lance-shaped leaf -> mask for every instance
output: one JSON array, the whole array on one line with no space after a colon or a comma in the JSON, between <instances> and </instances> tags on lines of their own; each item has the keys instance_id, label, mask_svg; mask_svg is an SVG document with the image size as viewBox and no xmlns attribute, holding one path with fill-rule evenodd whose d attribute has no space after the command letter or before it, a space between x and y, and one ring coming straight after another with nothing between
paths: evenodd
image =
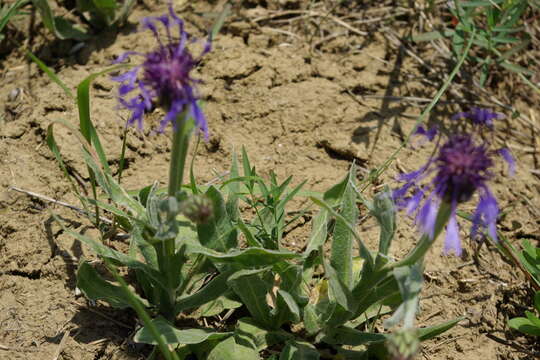
<instances>
[{"instance_id":1,"label":"lance-shaped leaf","mask_svg":"<svg viewBox=\"0 0 540 360\"><path fill-rule=\"evenodd\" d=\"M380 226L379 252L385 255L387 255L396 230L396 210L390 193L387 188L383 193L378 194L368 208L370 212L377 220Z\"/></svg>"},{"instance_id":2,"label":"lance-shaped leaf","mask_svg":"<svg viewBox=\"0 0 540 360\"><path fill-rule=\"evenodd\" d=\"M320 360L320 355L313 345L305 342L289 341L285 347L282 351L280 355L279 360Z\"/></svg>"},{"instance_id":3,"label":"lance-shaped leaf","mask_svg":"<svg viewBox=\"0 0 540 360\"><path fill-rule=\"evenodd\" d=\"M175 308L176 313L186 310L199 307L205 304L215 300L221 296L229 290L229 287L227 281L234 272L233 270L227 270L214 278L200 290L188 296L178 299Z\"/></svg>"},{"instance_id":4,"label":"lance-shaped leaf","mask_svg":"<svg viewBox=\"0 0 540 360\"><path fill-rule=\"evenodd\" d=\"M212 349L206 357L207 360L261 360L257 350L253 348L250 344L235 336L232 336L220 342Z\"/></svg>"},{"instance_id":5,"label":"lance-shaped leaf","mask_svg":"<svg viewBox=\"0 0 540 360\"><path fill-rule=\"evenodd\" d=\"M237 230L232 224L227 209L226 204L220 192L215 187L211 186L206 192L206 196L211 200L213 208L213 216L205 223L197 226L197 231L199 236L199 240L202 245L208 248L224 252L237 246Z\"/></svg>"},{"instance_id":6,"label":"lance-shaped leaf","mask_svg":"<svg viewBox=\"0 0 540 360\"><path fill-rule=\"evenodd\" d=\"M151 279L155 286L161 287L161 289L166 291L167 287L161 274L156 270L150 266L143 263L125 254L112 249L91 238L71 230L64 226L62 220L55 216L55 220L58 222L65 232L69 234L78 240L89 246L97 255L105 257L115 262L126 266L132 269L142 271Z\"/></svg>"},{"instance_id":7,"label":"lance-shaped leaf","mask_svg":"<svg viewBox=\"0 0 540 360\"><path fill-rule=\"evenodd\" d=\"M276 344L280 344L287 340L293 340L293 335L281 330L271 331L262 327L252 318L241 318L237 323L235 333L237 340L241 340L242 343L249 343L251 347L259 351L261 351Z\"/></svg>"},{"instance_id":8,"label":"lance-shaped leaf","mask_svg":"<svg viewBox=\"0 0 540 360\"><path fill-rule=\"evenodd\" d=\"M268 327L272 327L273 323L271 313L271 309L267 301L267 295L272 288L273 280L270 272L269 275L263 274L269 270L264 268L253 270L241 270L230 277L227 283L234 291L238 295L253 317L256 320L262 325Z\"/></svg>"},{"instance_id":9,"label":"lance-shaped leaf","mask_svg":"<svg viewBox=\"0 0 540 360\"><path fill-rule=\"evenodd\" d=\"M402 321L404 324L404 328L411 328L414 326L414 322L419 304L419 296L422 286L422 265L418 263L412 266L395 268L393 272L398 284L404 302L400 305L391 318L387 319L384 323L385 327L389 328L396 325Z\"/></svg>"},{"instance_id":10,"label":"lance-shaped leaf","mask_svg":"<svg viewBox=\"0 0 540 360\"><path fill-rule=\"evenodd\" d=\"M422 328L418 328L418 334L420 341L425 341L435 337L445 332L450 329L456 325L461 321L465 319L465 317L458 317L458 318L439 324Z\"/></svg>"},{"instance_id":11,"label":"lance-shaped leaf","mask_svg":"<svg viewBox=\"0 0 540 360\"><path fill-rule=\"evenodd\" d=\"M298 254L284 250L267 250L269 249L251 247L246 249L238 250L239 249L232 250L226 253L222 253L206 248L190 245L187 250L192 253L196 253L204 255L209 258L218 263L236 264L244 268L249 267L260 267L272 265L283 260L289 260L301 257Z\"/></svg>"},{"instance_id":12,"label":"lance-shaped leaf","mask_svg":"<svg viewBox=\"0 0 540 360\"><path fill-rule=\"evenodd\" d=\"M127 308L131 307L130 299L125 295L125 291L119 286L111 283L103 279L99 273L87 262L83 261L79 266L77 273L77 286L88 299L96 301L99 300L103 300L110 304L112 307L119 308ZM148 302L135 294L134 295L136 299L146 306L148 306Z\"/></svg>"},{"instance_id":13,"label":"lance-shaped leaf","mask_svg":"<svg viewBox=\"0 0 540 360\"><path fill-rule=\"evenodd\" d=\"M198 344L208 340L218 340L229 336L233 333L227 332L221 333L206 329L178 329L161 317L159 317L151 321L168 344ZM134 336L134 342L156 345L157 342L152 335L146 326L137 331L137 332Z\"/></svg>"},{"instance_id":14,"label":"lance-shaped leaf","mask_svg":"<svg viewBox=\"0 0 540 360\"><path fill-rule=\"evenodd\" d=\"M304 254L306 258L314 251L324 244L328 236L328 229L329 223L332 219L329 213L325 208L322 208L312 221L312 228L310 238ZM324 193L323 200L328 204L332 206L341 198L348 182L349 176L348 174L341 182L335 185Z\"/></svg>"},{"instance_id":15,"label":"lance-shaped leaf","mask_svg":"<svg viewBox=\"0 0 540 360\"><path fill-rule=\"evenodd\" d=\"M355 346L366 345L374 343L378 343L386 341L387 337L387 334L373 333L364 332L343 326L336 328L327 330L324 337L323 336L322 341L328 344L335 345L344 345Z\"/></svg>"},{"instance_id":16,"label":"lance-shaped leaf","mask_svg":"<svg viewBox=\"0 0 540 360\"><path fill-rule=\"evenodd\" d=\"M354 190L354 184L356 173L356 168L353 163L350 170L346 186L343 195L340 200L338 210L341 217L337 218L334 229L331 248L330 263L335 270L340 281L347 287L351 289L353 285L353 252L353 235L350 230L351 227L354 228L358 217L358 209L356 203L356 193Z\"/></svg>"}]
</instances>

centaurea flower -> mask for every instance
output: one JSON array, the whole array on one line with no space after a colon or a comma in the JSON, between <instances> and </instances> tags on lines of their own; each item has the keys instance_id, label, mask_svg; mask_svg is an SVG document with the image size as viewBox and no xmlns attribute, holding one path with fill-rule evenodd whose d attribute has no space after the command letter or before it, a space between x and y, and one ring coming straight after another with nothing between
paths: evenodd
<instances>
[{"instance_id":1,"label":"centaurea flower","mask_svg":"<svg viewBox=\"0 0 540 360\"><path fill-rule=\"evenodd\" d=\"M497 240L496 223L499 210L496 199L488 187L488 181L494 177L491 170L494 165L493 156L500 155L509 165L512 173L515 166L514 160L507 149L503 149L496 151L489 150L485 143L479 144L475 143L473 136L468 134L456 134L449 137L447 141L438 149L438 154L430 158L427 163L418 170L398 176L398 181L405 183L393 193L394 199L399 207L406 210L409 215L416 213L416 223L422 233L427 234L430 238L434 238L436 219L441 203L444 202L450 205L450 214L446 229L446 237L444 247L444 254L454 251L456 255L460 256L462 252L457 219L457 204L469 201L475 192L479 194L479 200L472 218L471 236L474 238L481 235L480 231L485 229L492 239ZM422 182L429 177L427 184Z\"/></svg>"},{"instance_id":2,"label":"centaurea flower","mask_svg":"<svg viewBox=\"0 0 540 360\"><path fill-rule=\"evenodd\" d=\"M456 114L452 117L452 120L456 120L462 118L466 118L472 121L473 124L479 126L485 126L490 129L493 129L493 120L503 119L505 116L500 113L494 112L488 109L476 107L472 107L469 111L465 112L460 112Z\"/></svg>"},{"instance_id":3,"label":"centaurea flower","mask_svg":"<svg viewBox=\"0 0 540 360\"><path fill-rule=\"evenodd\" d=\"M205 117L197 102L200 98L195 85L201 82L191 76L191 72L198 63L201 57L210 50L210 41L206 42L201 54L197 57L193 56L187 48L187 43L190 36L184 29L183 21L175 13L169 4L169 14L157 17L148 17L141 20L142 29L148 29L153 33L157 41L157 47L145 54L132 51L127 52L118 57L115 62L120 63L133 55L138 55L144 58L143 62L123 74L113 77L113 80L121 83L119 90L119 101L121 106L132 112L127 125L136 125L142 130L144 113L152 109L152 101L165 108L166 114L160 123L158 131L162 132L166 126L171 122L176 130L177 120L184 121L186 117L191 116L194 120L197 127L208 137L208 129ZM157 32L159 23L163 26L166 33L164 37ZM178 39L172 35L172 27L178 27ZM183 119L178 118L183 115Z\"/></svg>"}]
</instances>

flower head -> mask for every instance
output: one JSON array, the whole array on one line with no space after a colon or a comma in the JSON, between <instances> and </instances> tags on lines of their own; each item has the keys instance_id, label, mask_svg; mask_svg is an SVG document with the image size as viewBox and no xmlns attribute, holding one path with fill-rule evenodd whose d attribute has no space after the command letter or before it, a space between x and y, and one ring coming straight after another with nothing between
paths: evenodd
<instances>
[{"instance_id":1,"label":"flower head","mask_svg":"<svg viewBox=\"0 0 540 360\"><path fill-rule=\"evenodd\" d=\"M474 125L485 126L492 130L493 126L493 120L503 119L505 116L502 114L492 111L488 109L473 107L469 111L465 112L460 112L454 115L452 118L454 120L461 118L466 118L471 120Z\"/></svg>"},{"instance_id":2,"label":"flower head","mask_svg":"<svg viewBox=\"0 0 540 360\"><path fill-rule=\"evenodd\" d=\"M444 249L445 254L453 250L457 256L461 255L461 247L457 217L457 205L470 200L474 193L478 193L480 198L472 219L471 235L475 237L480 235L480 229L485 229L492 238L496 241L496 222L498 214L498 206L495 198L488 187L488 182L493 176L491 169L494 165L493 156L500 155L509 163L512 171L515 164L508 150L491 151L485 143L477 144L471 134L454 134L439 148L437 155L429 159L427 163L418 170L399 176L398 181L405 183L401 187L394 191L394 198L398 206L406 210L409 215L416 213L416 222L421 231L431 237L434 236L437 214L441 203L445 202L450 205L451 213L446 228L447 232ZM429 177L427 184L423 181Z\"/></svg>"},{"instance_id":3,"label":"flower head","mask_svg":"<svg viewBox=\"0 0 540 360\"><path fill-rule=\"evenodd\" d=\"M191 72L198 63L201 57L210 50L210 42L206 42L205 46L199 57L194 57L186 46L190 35L185 31L183 21L177 17L170 4L169 14L157 17L147 17L141 21L142 29L150 30L158 42L156 48L144 54L131 51L125 53L115 60L118 63L122 62L132 55L141 55L144 59L141 64L118 76L111 78L121 84L119 88L119 101L122 106L132 112L127 125L136 125L142 130L144 112L151 110L153 101L163 107L167 113L160 123L159 131L163 131L167 124L171 123L175 126L179 116L190 116L194 119L197 127L208 137L208 130L206 120L203 113L198 104L199 97L196 90L196 84L201 82L191 76ZM165 31L165 37L159 34L157 27L161 24ZM172 36L172 31L175 26L178 31L178 37Z\"/></svg>"}]
</instances>

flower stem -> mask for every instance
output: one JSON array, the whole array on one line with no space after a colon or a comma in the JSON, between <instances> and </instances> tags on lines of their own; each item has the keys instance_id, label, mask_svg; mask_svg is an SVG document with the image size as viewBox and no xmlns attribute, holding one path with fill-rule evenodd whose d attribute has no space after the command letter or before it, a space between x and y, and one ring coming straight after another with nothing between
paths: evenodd
<instances>
[{"instance_id":1,"label":"flower stem","mask_svg":"<svg viewBox=\"0 0 540 360\"><path fill-rule=\"evenodd\" d=\"M168 191L168 195L172 197L176 195L177 191L181 189L187 154L189 143L189 137L193 127L192 122L186 115L186 110L179 115L173 128L172 145L170 165ZM160 271L167 278L167 292L162 294L160 308L161 313L167 320L173 320L175 315L174 310L174 306L176 299L178 280L175 278L178 273L175 269L180 264L175 264L175 256L176 252L175 245L175 238L165 240L156 247Z\"/></svg>"},{"instance_id":2,"label":"flower stem","mask_svg":"<svg viewBox=\"0 0 540 360\"><path fill-rule=\"evenodd\" d=\"M433 238L428 234L422 235L420 242L416 246L405 258L400 261L392 263L387 264L386 266L393 269L397 267L404 266L413 265L424 256L431 246L436 238L437 238L442 231L444 227L447 223L451 213L451 205L447 202L442 201L440 208L438 212L434 231Z\"/></svg>"},{"instance_id":3,"label":"flower stem","mask_svg":"<svg viewBox=\"0 0 540 360\"><path fill-rule=\"evenodd\" d=\"M186 113L184 110L178 117L173 132L171 156L169 176L168 193L169 196L175 196L177 191L181 189L189 142L189 138L192 127L191 121L186 117Z\"/></svg>"}]
</instances>

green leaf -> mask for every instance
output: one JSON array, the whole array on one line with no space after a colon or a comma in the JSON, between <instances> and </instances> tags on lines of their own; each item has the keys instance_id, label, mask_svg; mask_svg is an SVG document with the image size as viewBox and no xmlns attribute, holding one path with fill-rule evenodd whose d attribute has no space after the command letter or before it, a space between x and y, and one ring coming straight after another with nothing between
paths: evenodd
<instances>
[{"instance_id":1,"label":"green leaf","mask_svg":"<svg viewBox=\"0 0 540 360\"><path fill-rule=\"evenodd\" d=\"M80 131L84 138L95 148L102 166L109 175L111 173L108 164L106 156L96 131L91 119L90 110L90 102L89 89L92 82L98 77L116 70L117 70L127 67L124 65L116 65L99 72L90 75L80 82L77 88L77 102L79 113L79 119Z\"/></svg>"},{"instance_id":2,"label":"green leaf","mask_svg":"<svg viewBox=\"0 0 540 360\"><path fill-rule=\"evenodd\" d=\"M240 189L240 184L236 182L231 182L228 186L229 193L227 198L226 205L226 210L232 222L241 220L240 219L238 204ZM237 156L235 152L233 152L231 165L229 179L235 178L239 176Z\"/></svg>"},{"instance_id":3,"label":"green leaf","mask_svg":"<svg viewBox=\"0 0 540 360\"><path fill-rule=\"evenodd\" d=\"M322 339L322 341L328 344L333 345L346 345L353 346L366 345L374 343L378 343L386 341L388 335L384 334L376 333L361 332L361 331L343 326L336 328L332 329L328 329L325 335Z\"/></svg>"},{"instance_id":4,"label":"green leaf","mask_svg":"<svg viewBox=\"0 0 540 360\"><path fill-rule=\"evenodd\" d=\"M339 214L342 216L336 220L331 247L330 263L335 270L339 279L347 288L351 289L354 283L352 276L353 272L352 265L353 236L350 229L355 227L358 216L358 210L356 202L356 193L354 190L354 183L356 175L356 168L353 163L350 169L347 184L339 203Z\"/></svg>"},{"instance_id":5,"label":"green leaf","mask_svg":"<svg viewBox=\"0 0 540 360\"><path fill-rule=\"evenodd\" d=\"M130 299L126 296L124 291L121 286L115 285L103 279L99 273L87 262L83 260L80 264L77 271L77 286L86 297L91 300L103 300L109 303L113 307L122 309L131 307ZM146 306L148 306L147 300L146 301L135 294L136 299Z\"/></svg>"},{"instance_id":6,"label":"green leaf","mask_svg":"<svg viewBox=\"0 0 540 360\"><path fill-rule=\"evenodd\" d=\"M324 268L326 276L328 280L329 285L330 292L329 290L330 299L336 302L344 309L350 312L354 309L355 299L353 299L351 292L345 284L343 284L338 274L328 262L324 260Z\"/></svg>"},{"instance_id":7,"label":"green leaf","mask_svg":"<svg viewBox=\"0 0 540 360\"><path fill-rule=\"evenodd\" d=\"M280 355L279 360L320 360L320 355L314 346L306 342L288 341L285 347L282 351Z\"/></svg>"},{"instance_id":8,"label":"green leaf","mask_svg":"<svg viewBox=\"0 0 540 360\"><path fill-rule=\"evenodd\" d=\"M385 191L377 195L374 200L370 209L369 207L370 212L377 220L380 226L379 252L385 255L387 255L396 230L396 210L389 189L385 189Z\"/></svg>"},{"instance_id":9,"label":"green leaf","mask_svg":"<svg viewBox=\"0 0 540 360\"><path fill-rule=\"evenodd\" d=\"M319 317L316 308L313 304L308 304L304 307L304 311L303 318L304 326L308 334L312 336L316 334L321 328L320 318Z\"/></svg>"},{"instance_id":10,"label":"green leaf","mask_svg":"<svg viewBox=\"0 0 540 360\"><path fill-rule=\"evenodd\" d=\"M249 343L247 344L243 341L235 336L232 336L219 343L211 350L206 359L209 360L259 360L260 358L258 353L256 349L252 348Z\"/></svg>"},{"instance_id":11,"label":"green leaf","mask_svg":"<svg viewBox=\"0 0 540 360\"><path fill-rule=\"evenodd\" d=\"M62 88L66 95L75 100L73 93L62 80L61 81L52 69L51 69L31 52L29 50L25 50L27 55L52 81Z\"/></svg>"},{"instance_id":12,"label":"green leaf","mask_svg":"<svg viewBox=\"0 0 540 360\"><path fill-rule=\"evenodd\" d=\"M178 299L175 307L175 311L177 314L185 310L199 307L217 299L229 290L227 283L228 278L232 275L233 271L229 270L216 276L201 289L195 293L185 297Z\"/></svg>"},{"instance_id":13,"label":"green leaf","mask_svg":"<svg viewBox=\"0 0 540 360\"><path fill-rule=\"evenodd\" d=\"M286 340L294 338L293 336L283 331L269 331L263 328L252 318L241 318L237 323L235 331L236 340L242 343L249 343L251 347L258 351L261 351L273 345L282 343Z\"/></svg>"},{"instance_id":14,"label":"green leaf","mask_svg":"<svg viewBox=\"0 0 540 360\"><path fill-rule=\"evenodd\" d=\"M300 321L300 308L291 294L283 290L279 289L277 292L277 299L278 309L286 306L289 313L292 314L292 319L284 319L288 322L290 321L295 323ZM278 326L282 325L283 321L279 322Z\"/></svg>"},{"instance_id":15,"label":"green leaf","mask_svg":"<svg viewBox=\"0 0 540 360\"><path fill-rule=\"evenodd\" d=\"M394 269L393 272L398 284L404 302L400 305L391 318L385 320L384 325L387 329L394 326L403 321L405 328L411 328L414 326L414 322L419 304L419 294L422 288L422 265L418 263L414 265L406 267L399 267Z\"/></svg>"},{"instance_id":16,"label":"green leaf","mask_svg":"<svg viewBox=\"0 0 540 360\"><path fill-rule=\"evenodd\" d=\"M161 274L150 266L143 263L120 252L114 250L91 238L71 230L67 228L59 218L53 215L56 221L58 222L65 232L87 245L100 256L102 256L112 260L136 270L140 270L146 273L153 281L154 285L159 286L166 291L167 287L165 285Z\"/></svg>"},{"instance_id":17,"label":"green leaf","mask_svg":"<svg viewBox=\"0 0 540 360\"><path fill-rule=\"evenodd\" d=\"M229 3L225 3L227 4L224 4L222 10L218 15L212 27L212 29L210 33L211 37L212 41L216 37L223 25L225 21L225 20L229 14L231 9L231 5Z\"/></svg>"},{"instance_id":18,"label":"green leaf","mask_svg":"<svg viewBox=\"0 0 540 360\"><path fill-rule=\"evenodd\" d=\"M361 282L357 285L353 291L353 297L357 299L358 303L354 316L355 318L361 315L372 306L375 304L383 303L387 298L390 298L400 293L398 284L391 272L385 271L370 273L369 276L363 277Z\"/></svg>"},{"instance_id":19,"label":"green leaf","mask_svg":"<svg viewBox=\"0 0 540 360\"><path fill-rule=\"evenodd\" d=\"M241 270L229 279L227 283L240 298L249 311L252 317L262 325L268 327L272 327L271 309L267 302L267 295L273 287L273 278L260 273L265 269L259 270Z\"/></svg>"},{"instance_id":20,"label":"green leaf","mask_svg":"<svg viewBox=\"0 0 540 360\"><path fill-rule=\"evenodd\" d=\"M465 317L458 317L458 318L439 324L427 327L418 328L418 336L421 341L425 341L433 338L447 331L456 325L461 321L465 319Z\"/></svg>"},{"instance_id":21,"label":"green leaf","mask_svg":"<svg viewBox=\"0 0 540 360\"><path fill-rule=\"evenodd\" d=\"M334 210L332 208L329 204L322 200L314 197L309 198L316 204L324 208L329 214L337 219L342 221L343 223L356 239L359 247L360 255L365 261L365 267L372 268L374 264L373 258L371 253L362 240L352 225L347 222L343 217Z\"/></svg>"},{"instance_id":22,"label":"green leaf","mask_svg":"<svg viewBox=\"0 0 540 360\"><path fill-rule=\"evenodd\" d=\"M532 71L528 69L521 66L510 63L507 61L503 61L501 64L502 67L508 70L512 71L516 73L520 73L530 75L535 75L534 71Z\"/></svg>"},{"instance_id":23,"label":"green leaf","mask_svg":"<svg viewBox=\"0 0 540 360\"><path fill-rule=\"evenodd\" d=\"M467 8L486 7L490 7L494 5L492 4L501 4L505 1L503 0L475 0L471 1L461 1L459 2L459 6L463 8Z\"/></svg>"},{"instance_id":24,"label":"green leaf","mask_svg":"<svg viewBox=\"0 0 540 360\"><path fill-rule=\"evenodd\" d=\"M528 320L535 326L540 329L540 319L533 314L532 312L526 311L525 310L525 314Z\"/></svg>"},{"instance_id":25,"label":"green leaf","mask_svg":"<svg viewBox=\"0 0 540 360\"><path fill-rule=\"evenodd\" d=\"M304 253L304 257L308 257L312 252L319 249L325 242L328 236L328 228L331 217L329 213L325 208L322 208L312 221L312 228L310 238L308 244ZM332 187L323 194L323 200L333 206L341 197L348 183L349 178L349 174L346 175L342 181Z\"/></svg>"},{"instance_id":26,"label":"green leaf","mask_svg":"<svg viewBox=\"0 0 540 360\"><path fill-rule=\"evenodd\" d=\"M176 328L162 317L152 320L152 322L162 336L164 337L167 344L198 344L208 340L218 340L229 336L233 333L228 332L221 333L206 329L187 329L181 330ZM157 341L153 338L146 326L137 331L133 338L135 342L156 345Z\"/></svg>"},{"instance_id":27,"label":"green leaf","mask_svg":"<svg viewBox=\"0 0 540 360\"><path fill-rule=\"evenodd\" d=\"M211 219L205 223L197 226L197 232L199 236L199 240L202 245L213 250L224 252L237 246L237 230L232 224L227 211L225 202L220 192L212 185L205 194L212 201L213 209L213 215Z\"/></svg>"},{"instance_id":28,"label":"green leaf","mask_svg":"<svg viewBox=\"0 0 540 360\"><path fill-rule=\"evenodd\" d=\"M249 267L260 267L272 265L280 261L285 260L299 258L301 255L285 250L270 250L262 248L251 247L246 249L238 249L232 250L226 253L220 253L206 248L194 246L189 246L188 250L192 252L204 255L218 263L236 264L244 268Z\"/></svg>"},{"instance_id":29,"label":"green leaf","mask_svg":"<svg viewBox=\"0 0 540 360\"><path fill-rule=\"evenodd\" d=\"M262 247L262 244L259 242L250 229L243 221L242 219L238 219L236 223L237 226L239 230L243 233L247 243L249 247Z\"/></svg>"},{"instance_id":30,"label":"green leaf","mask_svg":"<svg viewBox=\"0 0 540 360\"><path fill-rule=\"evenodd\" d=\"M434 31L420 34L412 36L412 41L416 42L420 42L436 40L439 39L452 36L453 35L455 31L451 29L445 29L442 31Z\"/></svg>"},{"instance_id":31,"label":"green leaf","mask_svg":"<svg viewBox=\"0 0 540 360\"><path fill-rule=\"evenodd\" d=\"M528 319L521 317L517 317L519 318L514 318L509 320L508 322L509 326L525 334L536 336L540 336L540 327L537 326Z\"/></svg>"},{"instance_id":32,"label":"green leaf","mask_svg":"<svg viewBox=\"0 0 540 360\"><path fill-rule=\"evenodd\" d=\"M26 5L29 1L30 0L18 0L14 3L10 4L5 4L0 10L0 33L1 33L3 29L7 24L11 18L17 14L17 10L22 7Z\"/></svg>"},{"instance_id":33,"label":"green leaf","mask_svg":"<svg viewBox=\"0 0 540 360\"><path fill-rule=\"evenodd\" d=\"M74 27L71 23L64 19L60 17L54 17L53 13L49 5L48 0L32 0L32 2L37 9L40 13L43 23L47 29L53 33L57 38L62 40L67 39L85 40L90 38L88 34L81 30Z\"/></svg>"},{"instance_id":34,"label":"green leaf","mask_svg":"<svg viewBox=\"0 0 540 360\"><path fill-rule=\"evenodd\" d=\"M218 297L218 298L203 305L199 308L198 313L203 317L210 317L215 316L221 314L225 310L236 309L242 306L243 304L235 299L237 298L231 290L229 290L222 296Z\"/></svg>"}]
</instances>

